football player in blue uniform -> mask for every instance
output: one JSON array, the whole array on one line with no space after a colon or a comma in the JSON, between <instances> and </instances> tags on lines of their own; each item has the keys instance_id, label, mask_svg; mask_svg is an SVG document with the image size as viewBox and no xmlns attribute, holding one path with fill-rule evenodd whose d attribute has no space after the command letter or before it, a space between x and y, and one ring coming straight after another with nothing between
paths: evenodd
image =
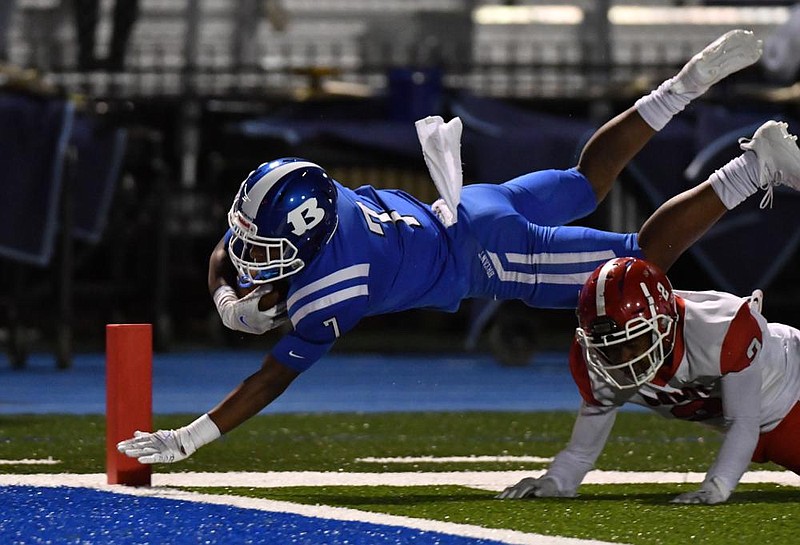
<instances>
[{"instance_id":1,"label":"football player in blue uniform","mask_svg":"<svg viewBox=\"0 0 800 545\"><path fill-rule=\"evenodd\" d=\"M744 147L745 153L715 173L709 180L663 204L637 233L620 234L564 225L593 211L630 159L678 112L720 79L758 60L762 44L749 32L738 30L724 35L690 60L679 73L598 130L586 145L575 169L532 172L500 185L480 184L464 186L456 211L439 201L434 208L403 192L366 186L353 190L336 182L319 165L297 158L278 159L258 166L242 183L228 215L229 230L212 253L209 266L209 288L225 326L257 335L290 320L292 327L265 358L262 368L247 379L218 406L186 427L137 435L119 444L120 451L145 463L177 461L258 413L282 393L296 377L325 355L337 339L367 316L425 307L454 312L464 298L520 299L533 308L574 308L582 284L599 264L618 256L643 257L665 270L728 209L763 187L767 190L800 174L800 152L782 124L768 122ZM253 292L240 297L242 287Z\"/></svg>"}]
</instances>

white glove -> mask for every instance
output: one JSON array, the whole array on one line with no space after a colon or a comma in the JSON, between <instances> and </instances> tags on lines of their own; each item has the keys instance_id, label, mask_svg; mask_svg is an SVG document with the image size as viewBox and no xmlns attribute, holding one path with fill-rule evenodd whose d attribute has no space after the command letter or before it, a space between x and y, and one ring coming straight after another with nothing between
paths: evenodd
<instances>
[{"instance_id":1,"label":"white glove","mask_svg":"<svg viewBox=\"0 0 800 545\"><path fill-rule=\"evenodd\" d=\"M272 292L273 286L266 284L259 287L240 299L236 295L235 291L229 286L222 286L215 291L213 298L219 314L224 325L230 329L247 333L259 335L276 328L289 321L285 301L281 301L266 311L260 311L258 307L261 297Z\"/></svg>"},{"instance_id":2,"label":"white glove","mask_svg":"<svg viewBox=\"0 0 800 545\"><path fill-rule=\"evenodd\" d=\"M207 415L203 415L192 423L176 430L159 430L152 433L135 430L133 438L121 441L117 445L118 451L132 458L137 458L139 462L144 464L161 463L172 463L186 459L200 447L216 439L221 435L219 429Z\"/></svg>"},{"instance_id":3,"label":"white glove","mask_svg":"<svg viewBox=\"0 0 800 545\"><path fill-rule=\"evenodd\" d=\"M671 503L682 504L706 504L711 505L726 502L731 493L718 477L712 477L711 479L703 483L700 489L696 491L681 494L671 500Z\"/></svg>"},{"instance_id":4,"label":"white glove","mask_svg":"<svg viewBox=\"0 0 800 545\"><path fill-rule=\"evenodd\" d=\"M557 481L552 477L546 475L540 478L525 478L515 485L508 487L502 492L496 496L496 499L519 499L533 497L576 497L575 493L560 490Z\"/></svg>"},{"instance_id":5,"label":"white glove","mask_svg":"<svg viewBox=\"0 0 800 545\"><path fill-rule=\"evenodd\" d=\"M139 462L144 464L176 462L187 458L197 450L180 430L160 430L153 433L144 432L136 430L133 438L119 442L117 447L120 452L132 458L137 458Z\"/></svg>"}]
</instances>

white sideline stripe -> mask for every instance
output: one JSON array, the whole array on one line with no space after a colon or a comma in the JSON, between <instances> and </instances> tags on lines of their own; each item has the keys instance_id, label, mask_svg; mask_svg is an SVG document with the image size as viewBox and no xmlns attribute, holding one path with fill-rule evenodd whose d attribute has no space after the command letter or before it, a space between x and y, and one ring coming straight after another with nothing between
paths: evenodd
<instances>
[{"instance_id":1,"label":"white sideline stripe","mask_svg":"<svg viewBox=\"0 0 800 545\"><path fill-rule=\"evenodd\" d=\"M15 460L11 459L0 459L0 465L53 465L62 463L60 460L55 460L49 456L47 459L19 459Z\"/></svg>"},{"instance_id":2,"label":"white sideline stripe","mask_svg":"<svg viewBox=\"0 0 800 545\"><path fill-rule=\"evenodd\" d=\"M281 501L221 495L211 495L168 489L126 489L120 492L119 487L114 487L112 492L143 496L147 496L230 506L264 511L294 514L321 519L360 522L400 527L480 539L492 540L511 545L617 545L609 542L552 536L522 532L513 530L487 528L471 525L368 512L349 508L297 504Z\"/></svg>"},{"instance_id":3,"label":"white sideline stripe","mask_svg":"<svg viewBox=\"0 0 800 545\"><path fill-rule=\"evenodd\" d=\"M224 495L211 495L165 488L145 487L132 487L102 484L105 480L105 474L87 474L83 475L67 474L50 475L0 475L0 485L4 485L7 477L42 477L42 484L34 484L30 482L10 483L6 484L24 484L34 486L65 486L62 477L82 477L95 482L91 484L71 484L67 486L84 486L120 494L168 499L229 506L271 512L294 514L321 519L360 522L400 527L480 539L492 540L510 545L620 545L616 543L536 534L504 529L487 528L479 526L360 511L356 509L315 505L306 505L280 501ZM213 475L213 473L173 474L195 476L194 486L212 486L203 481L199 484L196 479L200 476ZM158 475L153 475L154 485L157 480Z\"/></svg>"},{"instance_id":4,"label":"white sideline stripe","mask_svg":"<svg viewBox=\"0 0 800 545\"><path fill-rule=\"evenodd\" d=\"M278 501L222 495L207 495L163 488L169 486L221 486L264 487L376 485L411 486L452 484L497 491L525 477L537 477L545 472L541 471L401 473L278 472L184 473L153 474L153 487L130 487L106 484L106 474L58 474L0 475L0 486L17 485L52 487L62 486L87 487L123 494L164 498L294 514L325 519L367 522L497 541L512 545L614 545L607 542L533 534L510 530L485 528L477 526L366 512L348 508L304 505ZM589 473L584 482L590 484L665 483L702 482L704 473L652 472L625 472L596 470ZM800 487L800 476L787 471L757 471L744 473L742 483L772 483Z\"/></svg>"},{"instance_id":5,"label":"white sideline stripe","mask_svg":"<svg viewBox=\"0 0 800 545\"><path fill-rule=\"evenodd\" d=\"M307 471L295 472L209 472L155 473L152 477L153 487L177 486L182 487L218 487L222 486L264 488L311 486L421 486L454 485L499 491L525 477L539 477L545 470L516 470L512 471L446 472L392 472L370 473L322 472ZM700 483L706 475L700 472L628 472L595 470L588 473L583 482L587 484L599 484ZM106 474L63 474L0 474L0 485L99 487L106 486ZM744 473L741 483L767 483L800 487L800 476L788 471L753 471Z\"/></svg>"},{"instance_id":6,"label":"white sideline stripe","mask_svg":"<svg viewBox=\"0 0 800 545\"><path fill-rule=\"evenodd\" d=\"M521 456L491 456L483 455L481 456L451 456L447 457L421 456L413 457L409 456L405 457L372 457L358 458L354 461L369 463L417 463L421 462L432 463L468 463L497 462L519 462L542 463L548 463L553 461L553 457Z\"/></svg>"}]
</instances>

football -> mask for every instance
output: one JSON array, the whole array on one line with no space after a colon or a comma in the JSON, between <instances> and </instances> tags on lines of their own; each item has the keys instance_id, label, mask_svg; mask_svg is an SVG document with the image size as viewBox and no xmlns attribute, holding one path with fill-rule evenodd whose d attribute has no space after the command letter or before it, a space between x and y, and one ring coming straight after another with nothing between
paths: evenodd
<instances>
[{"instance_id":1,"label":"football","mask_svg":"<svg viewBox=\"0 0 800 545\"><path fill-rule=\"evenodd\" d=\"M288 283L284 280L280 280L269 284L274 289L261 297L259 301L258 307L260 311L265 311L271 308L281 301L285 299L288 292ZM253 287L241 288L242 287L237 288L237 294L240 298L245 296L259 287L257 286L251 286Z\"/></svg>"}]
</instances>

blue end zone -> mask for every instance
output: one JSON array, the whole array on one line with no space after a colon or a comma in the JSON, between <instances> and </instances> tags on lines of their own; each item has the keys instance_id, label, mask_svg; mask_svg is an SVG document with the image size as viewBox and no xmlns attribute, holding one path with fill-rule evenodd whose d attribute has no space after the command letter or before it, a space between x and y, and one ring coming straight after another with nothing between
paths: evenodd
<instances>
[{"instance_id":1,"label":"blue end zone","mask_svg":"<svg viewBox=\"0 0 800 545\"><path fill-rule=\"evenodd\" d=\"M259 543L307 545L373 545L407 543L449 545L498 545L502 542L372 523L343 521L185 501L124 495L83 488L46 488L22 486L0 487L0 503L3 507L0 519L0 540L4 543L55 543L174 544L187 543L222 544Z\"/></svg>"}]
</instances>

